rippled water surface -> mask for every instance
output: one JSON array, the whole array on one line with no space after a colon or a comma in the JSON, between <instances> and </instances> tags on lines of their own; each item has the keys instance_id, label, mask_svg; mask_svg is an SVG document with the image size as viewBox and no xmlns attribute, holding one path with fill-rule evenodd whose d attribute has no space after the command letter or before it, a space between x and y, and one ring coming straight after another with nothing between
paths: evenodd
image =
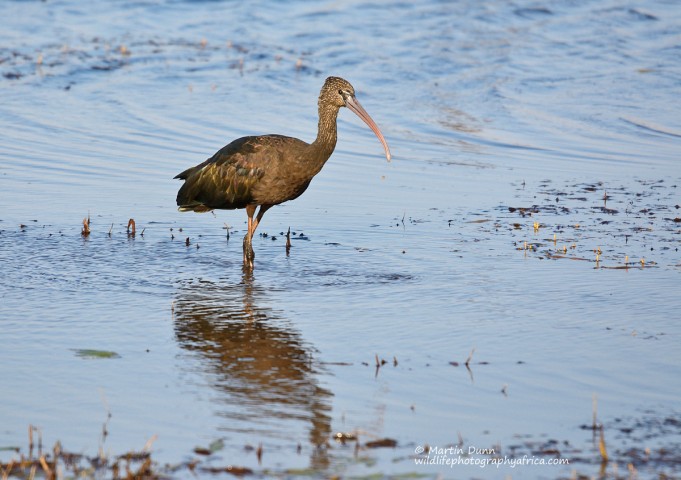
<instances>
[{"instance_id":1,"label":"rippled water surface","mask_svg":"<svg viewBox=\"0 0 681 480\"><path fill-rule=\"evenodd\" d=\"M614 478L631 464L641 478L681 475L680 372L681 121L677 111L681 72L681 8L674 2L424 2L393 3L73 2L63 1L0 3L0 339L0 461L27 454L27 425L37 426L47 447L59 440L66 450L93 455L141 450L149 440L153 461L170 476L211 475L230 464L249 469L258 477L341 477L555 478L581 474ZM329 74L347 78L389 142L394 160L387 164L374 134L345 108L340 114L337 150L303 197L268 211L254 241L256 268L250 275L241 270L241 245L246 216L242 210L199 215L176 211L177 174L243 134L280 133L311 141L316 133L316 96ZM598 435L591 430L594 395L610 461L602 466ZM426 447L450 447L442 456L418 454ZM396 440L396 446L372 448L372 440ZM80 235L84 217L90 217L90 236ZM287 229L293 232L289 256L284 248ZM480 466L493 458L507 459L507 464ZM333 439L337 433L352 434L344 444ZM568 465L547 465L554 458L568 459ZM130 217L136 221L135 235L126 229ZM116 353L107 359L88 351ZM523 457L537 462L512 466Z\"/></svg>"}]
</instances>

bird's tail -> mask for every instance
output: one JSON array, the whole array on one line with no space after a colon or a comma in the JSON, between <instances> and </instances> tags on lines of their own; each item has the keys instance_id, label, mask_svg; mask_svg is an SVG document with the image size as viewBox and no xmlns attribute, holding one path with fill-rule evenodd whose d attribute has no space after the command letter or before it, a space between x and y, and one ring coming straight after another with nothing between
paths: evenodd
<instances>
[{"instance_id":1,"label":"bird's tail","mask_svg":"<svg viewBox=\"0 0 681 480\"><path fill-rule=\"evenodd\" d=\"M212 211L213 209L202 204L199 204L195 205L182 205L178 207L179 212L183 212L192 211L198 213L204 213Z\"/></svg>"}]
</instances>

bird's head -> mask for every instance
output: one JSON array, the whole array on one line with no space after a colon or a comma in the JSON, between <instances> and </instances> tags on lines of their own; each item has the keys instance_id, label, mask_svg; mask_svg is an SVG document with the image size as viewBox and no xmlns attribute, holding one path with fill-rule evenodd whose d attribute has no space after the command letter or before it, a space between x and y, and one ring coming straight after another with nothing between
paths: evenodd
<instances>
[{"instance_id":1,"label":"bird's head","mask_svg":"<svg viewBox=\"0 0 681 480\"><path fill-rule=\"evenodd\" d=\"M355 91L353 86L345 79L338 77L328 77L325 82L320 93L319 102L320 107L325 104L329 104L335 106L336 108L347 107L363 120L372 130L384 146L387 160L391 161L391 156L389 148L379 128L355 97Z\"/></svg>"},{"instance_id":2,"label":"bird's head","mask_svg":"<svg viewBox=\"0 0 681 480\"><path fill-rule=\"evenodd\" d=\"M353 86L345 79L338 77L328 77L325 82L319 98L320 103L325 103L333 105L339 108L347 106L347 99L355 96L355 91Z\"/></svg>"}]
</instances>

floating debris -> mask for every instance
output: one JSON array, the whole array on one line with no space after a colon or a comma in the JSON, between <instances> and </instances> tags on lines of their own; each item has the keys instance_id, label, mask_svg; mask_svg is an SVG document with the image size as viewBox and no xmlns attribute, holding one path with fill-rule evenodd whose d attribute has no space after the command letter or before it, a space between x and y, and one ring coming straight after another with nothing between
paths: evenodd
<instances>
[{"instance_id":1,"label":"floating debris","mask_svg":"<svg viewBox=\"0 0 681 480\"><path fill-rule=\"evenodd\" d=\"M465 362L465 366L468 367L472 359L473 355L475 351L475 347L473 347L466 361Z\"/></svg>"},{"instance_id":2,"label":"floating debris","mask_svg":"<svg viewBox=\"0 0 681 480\"><path fill-rule=\"evenodd\" d=\"M236 476L241 476L250 475L254 473L250 468L229 465L225 467L203 467L200 469L202 472L215 474L224 473L229 473Z\"/></svg>"},{"instance_id":3,"label":"floating debris","mask_svg":"<svg viewBox=\"0 0 681 480\"><path fill-rule=\"evenodd\" d=\"M337 432L333 437L336 441L342 443L340 444L344 444L347 442L353 441L357 441L358 440L358 436L357 435L353 433L343 432Z\"/></svg>"},{"instance_id":4,"label":"floating debris","mask_svg":"<svg viewBox=\"0 0 681 480\"><path fill-rule=\"evenodd\" d=\"M135 236L136 232L136 226L134 218L130 218L127 225L127 232L128 236L133 237Z\"/></svg>"},{"instance_id":5,"label":"floating debris","mask_svg":"<svg viewBox=\"0 0 681 480\"><path fill-rule=\"evenodd\" d=\"M223 449L224 447L224 441L221 439L213 441L208 447L195 447L193 451L198 455L208 456L213 454Z\"/></svg>"},{"instance_id":6,"label":"floating debris","mask_svg":"<svg viewBox=\"0 0 681 480\"><path fill-rule=\"evenodd\" d=\"M88 237L89 236L91 232L90 227L90 218L88 214L88 217L84 218L83 221L83 226L81 231L81 235L84 237Z\"/></svg>"},{"instance_id":7,"label":"floating debris","mask_svg":"<svg viewBox=\"0 0 681 480\"><path fill-rule=\"evenodd\" d=\"M367 442L364 445L365 448L395 448L398 443L396 440L389 438L385 438L381 439Z\"/></svg>"}]
</instances>

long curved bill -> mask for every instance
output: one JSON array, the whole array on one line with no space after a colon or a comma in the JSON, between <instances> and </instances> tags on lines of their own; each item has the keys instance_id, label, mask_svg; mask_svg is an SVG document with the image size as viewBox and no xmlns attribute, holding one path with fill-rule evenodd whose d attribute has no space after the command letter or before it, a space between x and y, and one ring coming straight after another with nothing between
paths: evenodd
<instances>
[{"instance_id":1,"label":"long curved bill","mask_svg":"<svg viewBox=\"0 0 681 480\"><path fill-rule=\"evenodd\" d=\"M381 142L385 150L386 158L389 163L391 160L391 154L387 143L380 130L376 124L353 95L346 98L346 106L364 121L372 130Z\"/></svg>"}]
</instances>

